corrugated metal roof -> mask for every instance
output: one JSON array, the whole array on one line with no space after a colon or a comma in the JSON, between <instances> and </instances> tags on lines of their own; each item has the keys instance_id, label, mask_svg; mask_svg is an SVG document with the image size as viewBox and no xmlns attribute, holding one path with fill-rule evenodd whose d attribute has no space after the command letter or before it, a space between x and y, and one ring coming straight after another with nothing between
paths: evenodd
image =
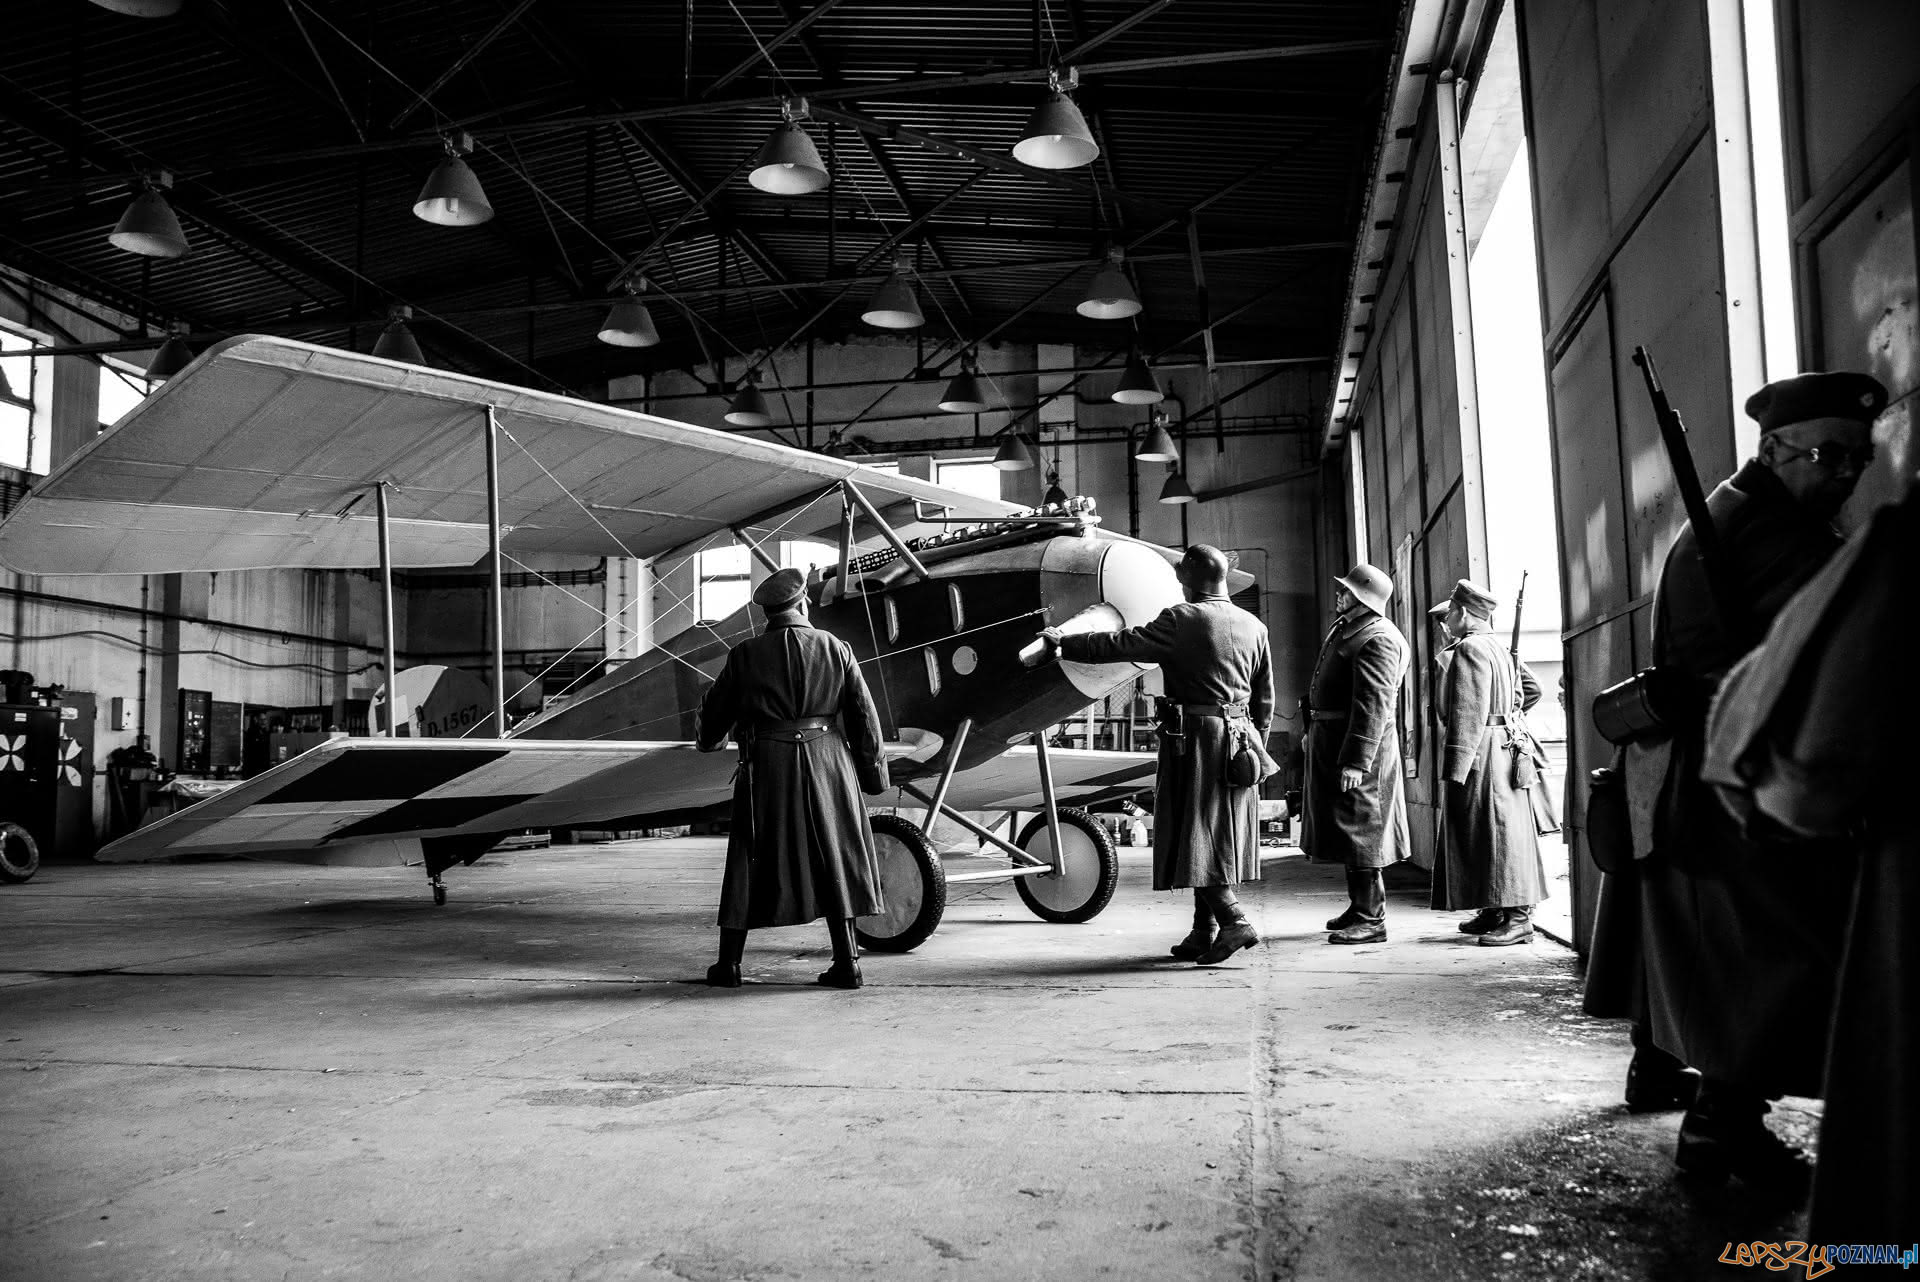
<instances>
[{"instance_id":1,"label":"corrugated metal roof","mask_svg":"<svg viewBox=\"0 0 1920 1282\"><path fill-rule=\"evenodd\" d=\"M963 3L852 0L708 0L646 5L608 0L288 0L192 0L175 19L139 20L71 0L41 0L39 19L10 24L9 58L0 72L0 255L69 289L203 331L268 330L327 344L370 343L392 301L413 305L432 361L496 378L581 388L615 374L744 359L797 336L854 334L869 284L812 285L887 270L886 240L925 216L896 252L921 273L928 343L999 338L1124 347L1134 327L1079 318L1072 306L1104 243L1128 244L1146 305L1138 335L1149 352L1175 347L1215 316L1222 356L1290 356L1337 350L1344 251L1353 236L1397 2L1278 3L1273 0L1044 0L985 0ZM1024 170L1008 158L1052 63L1089 42L1076 95L1105 151L1093 165L1057 175ZM795 199L758 192L738 168L780 118L778 96L812 97L810 132L830 158L831 189ZM471 162L498 214L482 228L436 228L409 210L439 151L437 131L462 126L478 141ZM160 167L178 175L171 197L194 247L181 261L141 260L106 243L136 172ZM634 263L663 297L652 307L664 344L648 351L612 350L593 338L613 280ZM1206 255L1209 311L1203 314L1186 252L1189 214Z\"/></svg>"}]
</instances>

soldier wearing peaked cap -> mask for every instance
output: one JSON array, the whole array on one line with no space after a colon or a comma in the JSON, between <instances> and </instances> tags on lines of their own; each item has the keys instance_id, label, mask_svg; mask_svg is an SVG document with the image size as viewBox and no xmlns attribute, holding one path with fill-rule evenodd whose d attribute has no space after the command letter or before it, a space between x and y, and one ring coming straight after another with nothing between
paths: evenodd
<instances>
[{"instance_id":1,"label":"soldier wearing peaked cap","mask_svg":"<svg viewBox=\"0 0 1920 1282\"><path fill-rule=\"evenodd\" d=\"M1693 697L1669 713L1665 737L1638 740L1625 748L1628 798L1635 813L1633 861L1603 880L1587 980L1587 1012L1634 1019L1636 1052L1628 1074L1628 1105L1637 1110L1686 1107L1675 1162L1694 1177L1737 1178L1757 1193L1797 1202L1808 1189L1808 1164L1763 1123L1771 1099L1787 1094L1818 1097L1822 1091L1822 1036L1832 1019L1837 966L1855 855L1846 841L1790 847L1744 835L1701 779L1707 704L1729 669L1754 646L1784 605L1842 546L1832 522L1873 456L1871 425L1888 401L1885 388L1866 374L1806 373L1762 387L1744 405L1762 432L1758 453L1707 497L1735 617L1719 617L1691 526L1676 537L1656 586L1652 625L1652 661ZM1700 1073L1696 1096L1683 1067L1689 1064Z\"/></svg>"},{"instance_id":2,"label":"soldier wearing peaked cap","mask_svg":"<svg viewBox=\"0 0 1920 1282\"><path fill-rule=\"evenodd\" d=\"M1330 943L1363 944L1386 939L1383 868L1410 858L1397 704L1409 661L1406 639L1384 615L1394 588L1389 575L1363 562L1335 581L1335 620L1322 645L1309 686L1302 844L1311 860L1345 864L1350 905L1328 924Z\"/></svg>"},{"instance_id":3,"label":"soldier wearing peaked cap","mask_svg":"<svg viewBox=\"0 0 1920 1282\"><path fill-rule=\"evenodd\" d=\"M1434 872L1431 903L1434 910L1479 909L1459 930L1490 946L1524 943L1533 937L1532 910L1548 893L1530 800L1516 772L1534 765L1532 744L1520 717L1539 700L1542 691L1530 671L1516 662L1490 629L1497 599L1469 580L1461 579L1447 598L1428 612L1443 619L1453 642L1435 706L1442 724L1441 777L1443 781L1442 838Z\"/></svg>"},{"instance_id":4,"label":"soldier wearing peaked cap","mask_svg":"<svg viewBox=\"0 0 1920 1282\"><path fill-rule=\"evenodd\" d=\"M876 709L850 648L840 639L809 624L805 579L796 569L782 569L760 584L752 598L766 618L765 632L734 647L700 709L696 745L703 751L717 751L731 733L740 751L720 909L721 951L706 980L715 987L738 987L747 930L827 919L834 960L818 983L852 989L862 985L851 919L882 910L880 881L862 791L875 795L886 788L881 762L882 732Z\"/></svg>"}]
</instances>

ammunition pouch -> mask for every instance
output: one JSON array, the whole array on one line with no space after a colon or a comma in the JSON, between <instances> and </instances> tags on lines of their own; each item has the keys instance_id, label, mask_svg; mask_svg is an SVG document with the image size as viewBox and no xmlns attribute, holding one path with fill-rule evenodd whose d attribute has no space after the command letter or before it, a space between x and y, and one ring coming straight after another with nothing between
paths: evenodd
<instances>
[{"instance_id":1,"label":"ammunition pouch","mask_svg":"<svg viewBox=\"0 0 1920 1282\"><path fill-rule=\"evenodd\" d=\"M1604 739L1617 746L1650 743L1670 738L1678 728L1698 719L1706 706L1696 683L1672 669L1647 668L1634 676L1596 694L1591 710L1592 723Z\"/></svg>"}]
</instances>

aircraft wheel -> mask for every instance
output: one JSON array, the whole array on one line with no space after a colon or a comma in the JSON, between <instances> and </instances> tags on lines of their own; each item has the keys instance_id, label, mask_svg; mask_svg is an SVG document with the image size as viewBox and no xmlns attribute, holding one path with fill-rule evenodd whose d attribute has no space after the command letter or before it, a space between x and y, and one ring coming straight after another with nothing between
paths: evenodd
<instances>
[{"instance_id":1,"label":"aircraft wheel","mask_svg":"<svg viewBox=\"0 0 1920 1282\"><path fill-rule=\"evenodd\" d=\"M924 942L937 929L946 905L947 889L943 863L918 825L897 815L873 815L870 819L885 911L855 919L856 937L864 947L877 952L906 952Z\"/></svg>"},{"instance_id":2,"label":"aircraft wheel","mask_svg":"<svg viewBox=\"0 0 1920 1282\"><path fill-rule=\"evenodd\" d=\"M39 865L40 855L35 840L24 827L9 821L0 821L0 883L24 883L34 875Z\"/></svg>"},{"instance_id":3,"label":"aircraft wheel","mask_svg":"<svg viewBox=\"0 0 1920 1282\"><path fill-rule=\"evenodd\" d=\"M1119 864L1116 850L1105 827L1083 809L1062 807L1058 811L1065 871L1016 878L1018 893L1031 911L1043 920L1059 923L1081 923L1092 919L1107 907L1117 887ZM1038 859L1052 861L1052 840L1044 812L1027 825L1016 843Z\"/></svg>"}]
</instances>

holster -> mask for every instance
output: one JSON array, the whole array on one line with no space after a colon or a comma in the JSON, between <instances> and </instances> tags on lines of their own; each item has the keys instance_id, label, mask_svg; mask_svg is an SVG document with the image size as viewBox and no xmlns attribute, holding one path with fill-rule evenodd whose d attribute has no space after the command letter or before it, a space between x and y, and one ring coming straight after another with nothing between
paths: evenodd
<instances>
[{"instance_id":1,"label":"holster","mask_svg":"<svg viewBox=\"0 0 1920 1282\"><path fill-rule=\"evenodd\" d=\"M1183 706L1177 701L1163 697L1155 696L1155 712L1158 736L1163 749L1169 756L1182 757L1187 755L1190 746L1186 732Z\"/></svg>"},{"instance_id":2,"label":"holster","mask_svg":"<svg viewBox=\"0 0 1920 1282\"><path fill-rule=\"evenodd\" d=\"M1585 821L1588 850L1594 862L1604 873L1618 874L1630 868L1634 860L1634 846L1627 794L1625 773L1617 753L1614 766L1598 768L1590 772Z\"/></svg>"}]
</instances>

